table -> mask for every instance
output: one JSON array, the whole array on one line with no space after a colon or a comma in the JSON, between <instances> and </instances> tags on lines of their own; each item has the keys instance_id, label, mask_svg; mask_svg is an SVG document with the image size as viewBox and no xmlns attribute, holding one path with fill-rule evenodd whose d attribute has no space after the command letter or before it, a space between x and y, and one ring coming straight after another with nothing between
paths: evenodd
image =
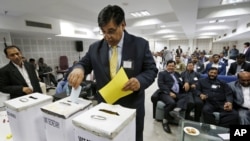
<instances>
[{"instance_id":1,"label":"table","mask_svg":"<svg viewBox=\"0 0 250 141\"><path fill-rule=\"evenodd\" d=\"M178 128L179 128L178 130L180 134L179 139L181 141L225 141L227 140L223 140L218 134L228 134L229 136L229 128L226 128L214 125L207 124L199 122L197 122L186 120L182 119L184 120L181 120ZM189 135L184 132L184 128L188 126L193 127L199 130L200 134L196 136Z\"/></svg>"}]
</instances>

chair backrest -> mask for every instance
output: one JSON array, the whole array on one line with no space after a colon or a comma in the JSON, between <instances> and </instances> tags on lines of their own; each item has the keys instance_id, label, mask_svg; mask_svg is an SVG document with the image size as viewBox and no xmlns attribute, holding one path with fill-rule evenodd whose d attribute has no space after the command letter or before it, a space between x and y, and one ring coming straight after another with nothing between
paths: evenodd
<instances>
[{"instance_id":1,"label":"chair backrest","mask_svg":"<svg viewBox=\"0 0 250 141\"><path fill-rule=\"evenodd\" d=\"M59 66L60 70L65 70L69 68L68 60L67 56L60 56L59 61Z\"/></svg>"}]
</instances>

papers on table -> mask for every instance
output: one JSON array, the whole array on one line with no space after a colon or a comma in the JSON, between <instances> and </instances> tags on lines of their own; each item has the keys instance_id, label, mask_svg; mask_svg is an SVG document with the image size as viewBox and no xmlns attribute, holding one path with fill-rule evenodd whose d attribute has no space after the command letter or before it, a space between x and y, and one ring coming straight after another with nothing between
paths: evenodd
<instances>
[{"instance_id":1,"label":"papers on table","mask_svg":"<svg viewBox=\"0 0 250 141\"><path fill-rule=\"evenodd\" d=\"M114 78L106 85L101 89L100 88L99 92L104 99L107 103L112 104L114 103L121 98L128 95L132 93L134 91L123 91L122 89L127 81L129 80L122 66Z\"/></svg>"},{"instance_id":2,"label":"papers on table","mask_svg":"<svg viewBox=\"0 0 250 141\"><path fill-rule=\"evenodd\" d=\"M230 134L228 133L224 133L222 134L218 134L219 137L223 139L223 141L229 141L230 139Z\"/></svg>"}]
</instances>

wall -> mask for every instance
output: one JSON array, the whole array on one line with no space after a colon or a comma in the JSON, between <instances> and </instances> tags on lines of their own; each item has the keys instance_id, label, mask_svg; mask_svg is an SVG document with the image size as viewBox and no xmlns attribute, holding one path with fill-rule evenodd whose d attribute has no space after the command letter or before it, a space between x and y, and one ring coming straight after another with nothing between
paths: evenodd
<instances>
[{"instance_id":1,"label":"wall","mask_svg":"<svg viewBox=\"0 0 250 141\"><path fill-rule=\"evenodd\" d=\"M70 66L72 65L73 61L77 60L78 62L79 58L79 52L76 51L75 42L75 40L65 38L61 39L55 39L49 40L45 38L38 38L16 37L12 37L12 43L17 46L22 50L23 56L27 58L27 59L32 58L36 59L36 61L41 57L43 57L46 64L50 66L51 66L54 70L56 66L59 66L59 57L65 55L68 57L69 65ZM83 57L87 51L90 44L94 42L96 40L92 40L90 39L88 40L83 40L84 51L80 53L80 57ZM0 61L1 59L0 65L1 67L8 63L9 61L5 56L2 50L1 52Z\"/></svg>"}]
</instances>

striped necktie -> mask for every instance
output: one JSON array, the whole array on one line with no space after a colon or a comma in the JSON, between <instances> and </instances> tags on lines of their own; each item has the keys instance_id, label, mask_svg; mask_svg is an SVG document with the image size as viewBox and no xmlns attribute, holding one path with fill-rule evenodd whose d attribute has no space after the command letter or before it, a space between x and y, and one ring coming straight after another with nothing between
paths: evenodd
<instances>
[{"instance_id":1,"label":"striped necktie","mask_svg":"<svg viewBox=\"0 0 250 141\"><path fill-rule=\"evenodd\" d=\"M112 48L112 52L111 55L112 53L110 60L110 74L111 78L115 78L114 77L116 74L117 69L118 55L117 50L117 46L113 46Z\"/></svg>"}]
</instances>

